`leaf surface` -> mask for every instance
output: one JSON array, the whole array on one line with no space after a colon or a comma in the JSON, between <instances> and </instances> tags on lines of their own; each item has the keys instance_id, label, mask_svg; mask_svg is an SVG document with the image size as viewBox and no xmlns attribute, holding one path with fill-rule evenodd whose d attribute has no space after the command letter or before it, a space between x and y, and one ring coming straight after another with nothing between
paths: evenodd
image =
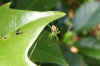
<instances>
[{"instance_id":1,"label":"leaf surface","mask_svg":"<svg viewBox=\"0 0 100 66\"><path fill-rule=\"evenodd\" d=\"M68 65L65 58L64 59L64 55L63 55L59 46L59 43L57 39L54 39L54 36L53 38L51 37L50 36L51 33L48 31L43 31L45 32L41 33L40 37L39 37L33 47L30 51L32 52L29 53L29 57L30 57L32 61L43 63L52 63L61 64L63 66L68 66Z\"/></svg>"},{"instance_id":2,"label":"leaf surface","mask_svg":"<svg viewBox=\"0 0 100 66\"><path fill-rule=\"evenodd\" d=\"M79 32L83 31L84 30L88 30L92 28L98 24L100 24L100 2L91 2L93 3L88 3L80 7L76 13L73 23L73 25L72 26L74 31Z\"/></svg>"},{"instance_id":3,"label":"leaf surface","mask_svg":"<svg viewBox=\"0 0 100 66\"><path fill-rule=\"evenodd\" d=\"M89 38L84 38L79 41L76 45L80 50L80 52L81 52L86 55L97 59L100 59L100 41L94 38L88 37Z\"/></svg>"},{"instance_id":4,"label":"leaf surface","mask_svg":"<svg viewBox=\"0 0 100 66\"><path fill-rule=\"evenodd\" d=\"M56 7L57 3L61 2L59 1L61 0L12 0L13 2L12 6L15 8L20 9L30 10L39 11L46 11L50 10L55 7Z\"/></svg>"},{"instance_id":5,"label":"leaf surface","mask_svg":"<svg viewBox=\"0 0 100 66\"><path fill-rule=\"evenodd\" d=\"M33 62L31 62L27 55L28 55L28 52L30 48L35 41L38 37L39 35L45 27L48 24L54 20L58 19L59 18L64 16L65 14L62 12L44 12L41 14L37 14L40 15L49 15L47 16L42 17L41 19L39 15L39 19L34 20L34 18L37 16L34 16L34 12L27 12L26 10L26 12L18 10L13 10L7 7L10 7L7 5L3 5L5 6L0 7L0 14L1 12L0 19L0 33L1 31L3 36L4 35L8 34L9 35L5 38L7 39L0 39L0 66L32 66L34 65ZM22 32L22 34L20 34L16 35L16 31L13 30L15 30L18 28L20 28ZM15 23L17 25L16 28L16 29L15 29L15 25L14 27ZM17 17L16 15L17 13ZM26 15L28 16L25 16ZM26 24L28 25L25 25Z\"/></svg>"}]
</instances>

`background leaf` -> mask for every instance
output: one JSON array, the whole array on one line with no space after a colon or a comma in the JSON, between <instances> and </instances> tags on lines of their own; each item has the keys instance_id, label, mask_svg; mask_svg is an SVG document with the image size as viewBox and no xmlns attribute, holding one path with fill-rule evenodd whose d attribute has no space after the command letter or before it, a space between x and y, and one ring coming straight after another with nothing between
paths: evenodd
<instances>
[{"instance_id":1,"label":"background leaf","mask_svg":"<svg viewBox=\"0 0 100 66\"><path fill-rule=\"evenodd\" d=\"M12 6L15 8L20 9L30 10L41 11L45 11L50 10L55 7L56 7L57 3L61 2L59 1L61 0L12 0L13 2Z\"/></svg>"},{"instance_id":2,"label":"background leaf","mask_svg":"<svg viewBox=\"0 0 100 66\"><path fill-rule=\"evenodd\" d=\"M79 41L76 46L79 48L81 53L87 55L85 56L89 56L93 58L100 59L100 51L99 53L100 49L100 41L94 38L90 37L86 38L84 38Z\"/></svg>"},{"instance_id":3,"label":"background leaf","mask_svg":"<svg viewBox=\"0 0 100 66\"><path fill-rule=\"evenodd\" d=\"M73 25L73 30L77 32L83 31L84 30L88 30L97 25L98 24L100 24L100 2L91 2L93 3L88 3L82 6L81 5L81 9L80 7L79 9L76 13L75 20L74 18Z\"/></svg>"},{"instance_id":4,"label":"background leaf","mask_svg":"<svg viewBox=\"0 0 100 66\"><path fill-rule=\"evenodd\" d=\"M67 60L69 64L69 66L82 66L80 65L84 66L88 66L87 65L84 60L82 56L78 54L72 54L71 52L67 52L66 54L66 58L69 60ZM77 59L77 60L76 61L76 59Z\"/></svg>"},{"instance_id":5,"label":"background leaf","mask_svg":"<svg viewBox=\"0 0 100 66\"><path fill-rule=\"evenodd\" d=\"M79 54L75 54L70 51L70 49L68 49L68 46L66 49L65 45L63 45L61 46L62 50L64 56L67 61L67 62L69 65L70 66L87 66L87 64L86 64L84 59L82 58L84 57ZM76 61L76 59L77 59L77 60Z\"/></svg>"}]
</instances>

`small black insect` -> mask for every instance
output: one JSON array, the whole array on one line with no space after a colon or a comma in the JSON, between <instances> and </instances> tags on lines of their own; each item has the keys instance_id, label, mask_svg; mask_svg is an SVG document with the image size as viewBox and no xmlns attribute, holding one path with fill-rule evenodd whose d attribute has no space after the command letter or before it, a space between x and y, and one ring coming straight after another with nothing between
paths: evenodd
<instances>
[{"instance_id":1,"label":"small black insect","mask_svg":"<svg viewBox=\"0 0 100 66\"><path fill-rule=\"evenodd\" d=\"M19 29L16 31L16 35L19 35L23 33L23 31Z\"/></svg>"}]
</instances>

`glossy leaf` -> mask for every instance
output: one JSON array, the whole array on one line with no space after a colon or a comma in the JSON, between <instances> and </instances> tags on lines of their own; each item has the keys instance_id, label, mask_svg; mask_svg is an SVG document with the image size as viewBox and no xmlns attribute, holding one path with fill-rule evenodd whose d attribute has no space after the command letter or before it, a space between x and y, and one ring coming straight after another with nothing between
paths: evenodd
<instances>
[{"instance_id":1,"label":"glossy leaf","mask_svg":"<svg viewBox=\"0 0 100 66\"><path fill-rule=\"evenodd\" d=\"M4 5L4 6L0 8L0 14L1 12L0 19L1 20L3 21L0 21L0 31L6 32L7 33L5 34L9 33L8 35L5 40L5 38L4 38L0 40L0 66L34 66L34 65L30 60L27 55L30 48L37 38L46 25L54 20L58 19L59 18L64 16L65 14L61 12L46 12L42 14L42 15L44 14L49 16L46 16L42 18L38 19L34 21L32 21L34 18L34 14L32 17L31 15L35 12L30 12L28 15L25 11L26 14L23 14L24 11L21 11L23 16L22 17L21 17L20 14L18 13L20 13L19 10L14 10L14 11L5 7L9 7L6 5ZM16 27L21 29L22 33L18 35L16 35L16 31L12 32L13 30L14 26L15 25L11 23L11 21L14 22L11 18L15 17L14 16L12 17L11 17L13 12L14 15L18 14L19 14L19 15L17 15L18 17L15 16L16 18L16 22L18 26L19 27ZM20 28L23 24L23 21L25 25L26 23L25 23L27 20L30 20L27 22L29 24L22 26L24 27ZM10 32L6 31L6 29L9 25L13 28L12 28L9 28L10 31L8 31ZM7 16L8 14L9 16L9 17ZM27 15L29 16L24 16ZM25 19L24 21L22 20ZM11 12L9 11L11 10ZM22 18L23 17L23 19L20 18ZM4 33L3 35L5 35ZM6 15L3 15L4 14ZM4 19L1 19L2 18ZM30 21L30 24L29 22ZM5 26L2 26L3 25Z\"/></svg>"},{"instance_id":2,"label":"glossy leaf","mask_svg":"<svg viewBox=\"0 0 100 66\"><path fill-rule=\"evenodd\" d=\"M20 9L30 10L41 11L46 11L50 10L55 7L56 7L57 3L61 2L59 1L61 0L12 0L13 2L12 6L15 8Z\"/></svg>"},{"instance_id":3,"label":"glossy leaf","mask_svg":"<svg viewBox=\"0 0 100 66\"><path fill-rule=\"evenodd\" d=\"M80 49L80 52L88 56L98 59L100 59L100 41L95 39L96 38L92 38L90 37L88 38L84 38L79 41L76 46Z\"/></svg>"},{"instance_id":4,"label":"glossy leaf","mask_svg":"<svg viewBox=\"0 0 100 66\"><path fill-rule=\"evenodd\" d=\"M0 8L0 28L1 26L0 31L0 36L3 37L9 33L10 32L12 32L25 25L26 24L31 23L29 22L34 22L39 19L50 16L54 14L53 12L42 12L30 11L18 10L10 9L9 7L10 3L5 5L1 7Z\"/></svg>"},{"instance_id":5,"label":"glossy leaf","mask_svg":"<svg viewBox=\"0 0 100 66\"><path fill-rule=\"evenodd\" d=\"M75 18L73 22L73 30L77 32L83 31L84 30L88 30L97 25L98 24L100 24L100 2L91 2L93 3L88 3L80 7L76 13Z\"/></svg>"},{"instance_id":6,"label":"glossy leaf","mask_svg":"<svg viewBox=\"0 0 100 66\"><path fill-rule=\"evenodd\" d=\"M39 37L31 50L30 51L32 52L29 52L29 56L32 61L43 63L52 63L61 64L63 66L68 66L68 65L65 58L64 57L59 46L59 43L57 39L54 39L54 37L50 37L50 35L51 33L47 31L43 31L45 32L41 33L40 37Z\"/></svg>"}]
</instances>

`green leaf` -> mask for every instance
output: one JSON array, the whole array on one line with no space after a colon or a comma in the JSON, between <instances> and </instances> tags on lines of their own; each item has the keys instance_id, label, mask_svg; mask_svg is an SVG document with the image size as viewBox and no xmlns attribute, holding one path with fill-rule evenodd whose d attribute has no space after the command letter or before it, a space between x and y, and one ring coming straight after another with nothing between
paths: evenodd
<instances>
[{"instance_id":1,"label":"green leaf","mask_svg":"<svg viewBox=\"0 0 100 66\"><path fill-rule=\"evenodd\" d=\"M87 62L88 66L100 66L100 60L93 58L86 56L84 57L86 64Z\"/></svg>"},{"instance_id":2,"label":"green leaf","mask_svg":"<svg viewBox=\"0 0 100 66\"><path fill-rule=\"evenodd\" d=\"M12 6L15 6L15 8L28 10L43 11L47 11L52 9L52 8L56 7L57 3L59 3L60 0L13 0L13 2Z\"/></svg>"},{"instance_id":3,"label":"green leaf","mask_svg":"<svg viewBox=\"0 0 100 66\"><path fill-rule=\"evenodd\" d=\"M62 66L62 65L51 63L42 63L41 66Z\"/></svg>"},{"instance_id":4,"label":"green leaf","mask_svg":"<svg viewBox=\"0 0 100 66\"><path fill-rule=\"evenodd\" d=\"M51 37L50 36L51 33L48 31L43 31L45 32L41 33L40 37L39 37L34 45L34 47L33 45L29 53L29 56L32 61L43 63L52 63L61 64L63 66L68 66L68 65L65 58L64 57L59 46L59 43L56 38L55 40L53 36L53 38Z\"/></svg>"},{"instance_id":5,"label":"green leaf","mask_svg":"<svg viewBox=\"0 0 100 66\"><path fill-rule=\"evenodd\" d=\"M95 39L96 38L89 37L88 38L84 38L82 39L78 42L77 42L76 46L80 49L80 52L88 56L98 59L100 59L100 41Z\"/></svg>"},{"instance_id":6,"label":"green leaf","mask_svg":"<svg viewBox=\"0 0 100 66\"><path fill-rule=\"evenodd\" d=\"M75 16L74 22L73 20L73 26L72 26L74 31L79 32L84 30L88 30L97 25L98 24L100 24L100 2L94 2L86 4L82 6L81 5L81 9L80 7Z\"/></svg>"},{"instance_id":7,"label":"green leaf","mask_svg":"<svg viewBox=\"0 0 100 66\"><path fill-rule=\"evenodd\" d=\"M84 60L83 58L84 57L79 54L74 54L71 52L70 51L68 48L64 48L66 46L63 46L63 52L64 55L67 60L67 61L69 65L70 66L87 66L87 65ZM77 60L76 61L76 59L77 59Z\"/></svg>"},{"instance_id":8,"label":"green leaf","mask_svg":"<svg viewBox=\"0 0 100 66\"><path fill-rule=\"evenodd\" d=\"M0 20L3 20L0 22L0 33L1 31L6 32L6 34L9 33L8 36L6 39L2 39L0 40L0 66L33 66L34 64L30 60L27 55L28 55L28 52L33 43L33 44L39 35L45 27L46 25L54 20L58 19L58 18L63 17L65 14L61 12L45 12L43 13L42 16L43 14L49 15L49 16L45 16L46 17L41 18L34 21L32 21L32 17L34 19L36 16L34 17L34 12L26 13L27 12L21 11L20 13L19 10L15 10L14 11L8 8L5 7L9 7L7 5L4 5L3 7L0 8L0 14L2 14L0 15ZM16 23L18 25L17 28L20 28L21 31L22 31L22 34L16 35L16 31L12 32L13 31L13 28L15 29L13 26L15 25L10 22L13 22ZM7 31L8 29L7 30L6 29L9 25L14 28L13 28L11 28L9 29L10 30L10 33ZM29 19L29 21L27 22L28 24L23 26L22 28L20 28L23 25L23 22L24 22L24 24L26 24L26 22ZM19 15L17 15L18 17L10 15L13 13L14 15L19 14ZM16 22L15 21L13 21L14 18L13 17L16 17L17 19L16 19ZM20 14L22 12L22 17L20 17ZM32 21L32 22L28 23L29 21ZM23 12L27 14L23 14ZM28 16L25 16L25 15L28 15ZM31 16L33 14L33 16ZM2 17L3 19L1 19ZM3 27L2 25L4 25ZM3 14L5 14L3 15ZM6 18L4 19L4 18ZM6 24L6 23L8 23ZM21 25L19 26L19 25ZM10 11L11 11L11 12ZM18 12L18 13L17 12ZM38 12L37 12L38 13ZM15 13L15 14L14 13ZM40 14L39 14L40 15ZM2 16L1 15L2 15ZM9 16L9 17L8 17ZM12 16L12 17L11 16ZM11 19L12 18L12 19ZM22 18L22 19L21 18ZM31 20L30 20L31 19ZM18 24L17 23L18 23ZM6 26L5 26L6 25ZM2 28L2 29L1 29ZM4 34L5 35L5 34Z\"/></svg>"},{"instance_id":9,"label":"green leaf","mask_svg":"<svg viewBox=\"0 0 100 66\"><path fill-rule=\"evenodd\" d=\"M68 57L67 55L69 66L87 66L87 65L82 57L78 54L70 54L72 53L68 54ZM76 61L76 59L77 59L77 60Z\"/></svg>"},{"instance_id":10,"label":"green leaf","mask_svg":"<svg viewBox=\"0 0 100 66\"><path fill-rule=\"evenodd\" d=\"M50 16L53 16L55 14L52 12L43 12L29 11L20 10L10 9L9 7L10 3L9 3L1 7L0 8L0 22L1 20L0 27L1 27L0 30L0 36L3 37L9 33L10 32L12 32L25 25L26 24L31 23L29 22L34 22L39 19ZM64 15L63 13L62 15Z\"/></svg>"}]
</instances>

